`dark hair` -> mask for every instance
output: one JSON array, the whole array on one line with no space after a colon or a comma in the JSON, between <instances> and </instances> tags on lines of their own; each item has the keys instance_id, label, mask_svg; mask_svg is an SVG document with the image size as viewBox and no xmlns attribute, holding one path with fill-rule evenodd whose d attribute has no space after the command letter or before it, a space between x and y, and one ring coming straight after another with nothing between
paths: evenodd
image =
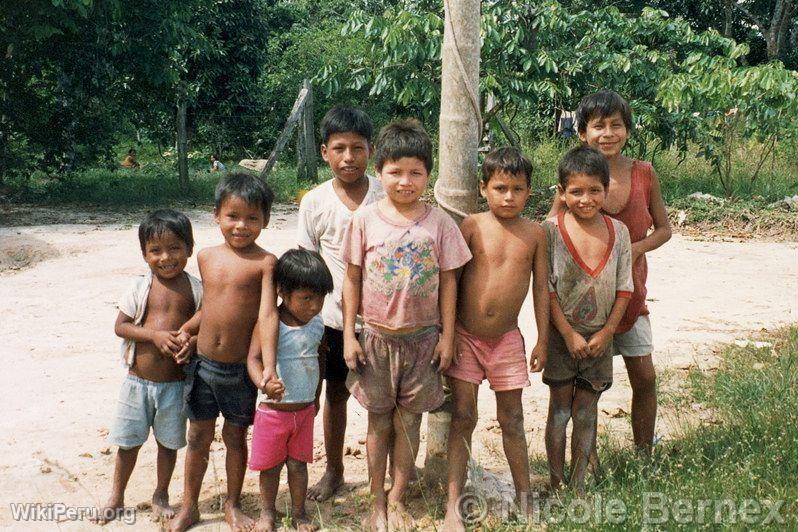
<instances>
[{"instance_id":1,"label":"dark hair","mask_svg":"<svg viewBox=\"0 0 798 532\"><path fill-rule=\"evenodd\" d=\"M242 199L249 204L257 204L262 210L264 215L264 219L268 221L274 197L272 189L264 182L255 176L241 172L225 175L215 189L215 207L218 211L226 199L231 196L236 196Z\"/></svg>"},{"instance_id":2,"label":"dark hair","mask_svg":"<svg viewBox=\"0 0 798 532\"><path fill-rule=\"evenodd\" d=\"M609 169L607 161L603 154L596 149L586 145L582 145L568 151L561 160L558 167L558 172L559 184L562 189L566 188L569 180L573 175L582 174L597 178L601 182L605 189L609 186Z\"/></svg>"},{"instance_id":3,"label":"dark hair","mask_svg":"<svg viewBox=\"0 0 798 532\"><path fill-rule=\"evenodd\" d=\"M350 107L333 107L326 113L321 122L320 127L320 136L322 144L326 144L332 135L338 133L354 133L362 137L370 143L372 139L373 131L373 125L371 120L367 114L361 109Z\"/></svg>"},{"instance_id":4,"label":"dark hair","mask_svg":"<svg viewBox=\"0 0 798 532\"><path fill-rule=\"evenodd\" d=\"M429 136L419 121L415 119L405 119L391 122L380 130L375 153L374 163L376 170L381 170L386 161L396 161L404 157L414 157L419 159L423 162L428 173L433 169L432 143Z\"/></svg>"},{"instance_id":5,"label":"dark hair","mask_svg":"<svg viewBox=\"0 0 798 532\"><path fill-rule=\"evenodd\" d=\"M609 90L605 90L587 96L582 99L576 111L577 129L579 133L585 133L589 121L594 118L606 118L616 113L620 113L627 131L632 132L632 114L631 109L627 101L616 92Z\"/></svg>"},{"instance_id":6,"label":"dark hair","mask_svg":"<svg viewBox=\"0 0 798 532\"><path fill-rule=\"evenodd\" d=\"M308 289L317 294L325 295L333 291L333 281L331 273L318 252L302 249L290 249L279 258L274 269L273 280L275 284L283 293L287 294L299 289Z\"/></svg>"},{"instance_id":7,"label":"dark hair","mask_svg":"<svg viewBox=\"0 0 798 532\"><path fill-rule=\"evenodd\" d=\"M487 184L492 176L498 172L503 172L514 175L523 174L526 179L527 187L531 186L531 180L532 164L517 147L498 147L487 154L482 165L482 179L483 183Z\"/></svg>"},{"instance_id":8,"label":"dark hair","mask_svg":"<svg viewBox=\"0 0 798 532\"><path fill-rule=\"evenodd\" d=\"M170 209L160 209L148 214L144 221L139 226L138 233L142 254L146 253L146 245L149 240L155 237L159 237L167 232L171 232L186 244L189 254L192 253L194 244L193 233L191 224L189 220L183 213Z\"/></svg>"}]
</instances>

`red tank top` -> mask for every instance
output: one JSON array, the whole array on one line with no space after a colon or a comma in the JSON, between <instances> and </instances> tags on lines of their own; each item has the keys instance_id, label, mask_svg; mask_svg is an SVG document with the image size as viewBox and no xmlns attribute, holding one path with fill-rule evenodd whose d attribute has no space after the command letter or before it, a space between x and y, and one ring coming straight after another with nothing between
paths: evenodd
<instances>
[{"instance_id":1,"label":"red tank top","mask_svg":"<svg viewBox=\"0 0 798 532\"><path fill-rule=\"evenodd\" d=\"M632 165L629 197L625 206L617 213L606 213L611 217L623 222L628 228L632 244L646 237L649 229L653 223L653 219L650 213L650 193L653 167L649 162L635 160ZM632 274L634 291L622 320L615 333L623 333L630 330L639 316L647 314L646 297L647 263L645 255L641 255L632 266Z\"/></svg>"}]
</instances>

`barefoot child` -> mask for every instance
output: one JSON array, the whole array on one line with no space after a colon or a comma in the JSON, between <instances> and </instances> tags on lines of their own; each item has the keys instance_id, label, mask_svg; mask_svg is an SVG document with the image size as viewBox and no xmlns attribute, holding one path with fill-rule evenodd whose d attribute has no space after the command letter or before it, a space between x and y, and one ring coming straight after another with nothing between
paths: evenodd
<instances>
[{"instance_id":1,"label":"barefoot child","mask_svg":"<svg viewBox=\"0 0 798 532\"><path fill-rule=\"evenodd\" d=\"M298 220L297 242L300 247L320 252L333 277L334 289L325 299L321 315L325 325L326 367L323 376L326 382L323 419L326 466L323 476L308 492L308 498L318 501L327 500L343 483L343 448L347 418L347 402L350 394L346 387L347 369L343 356L342 288L345 268L341 253L343 234L351 219L353 212L382 198L384 194L380 181L366 174L371 148L372 122L362 110L344 107L336 107L328 111L321 122L320 131L322 141L321 154L333 172L333 179L319 185L305 195L300 204Z\"/></svg>"},{"instance_id":2,"label":"barefoot child","mask_svg":"<svg viewBox=\"0 0 798 532\"><path fill-rule=\"evenodd\" d=\"M461 230L474 258L465 266L460 281L458 296L455 357L446 373L453 395L454 409L448 443L448 502L444 529L449 530L464 530L457 505L462 490L472 435L477 419L477 391L485 377L496 394L497 416L502 431L503 445L514 481L519 507L525 510L529 486L528 460L521 397L523 388L529 385L524 340L518 327L518 316L527 293L533 272L533 293L538 339L530 354L529 369L534 372L542 370L545 361L549 330L548 269L546 235L540 225L520 216L529 196L531 164L518 149L508 147L495 150L487 155L482 167L481 195L487 200L490 211L467 217L461 225Z\"/></svg>"},{"instance_id":3,"label":"barefoot child","mask_svg":"<svg viewBox=\"0 0 798 532\"><path fill-rule=\"evenodd\" d=\"M222 436L226 449L227 497L224 504L225 519L232 530L251 529L255 522L241 511L239 500L246 468L247 454L246 433L254 418L258 390L249 378L246 363L253 328L259 319L261 336L274 354L276 343L277 321L276 297L272 283L272 271L277 258L254 243L268 221L273 195L268 186L248 173L227 174L216 188L214 216L224 238L224 244L202 250L198 255L198 263L205 291L203 309L182 327L191 333L198 328L197 353L191 359L186 370L186 404L189 421L188 448L185 461L185 482L182 506L179 513L169 524L169 530L184 530L199 520L198 500L202 482L208 463L210 445L214 437L216 420L220 412L224 417Z\"/></svg>"},{"instance_id":4,"label":"barefoot child","mask_svg":"<svg viewBox=\"0 0 798 532\"><path fill-rule=\"evenodd\" d=\"M375 155L375 166L387 197L355 212L344 237L343 257L347 265L343 291L345 361L351 371L347 383L351 392L368 413L367 457L373 508L366 528L387 530L389 508L393 527L401 527L405 515L402 496L413 474L419 439L419 427L422 413L439 407L444 399L440 373L448 368L453 352L456 293L456 270L470 259L471 255L455 222L439 208L425 205L420 198L426 187L433 162L431 141L417 120L392 122L381 130ZM386 498L384 484L389 447L393 450L393 485ZM354 332L357 314L363 317L364 325L359 341Z\"/></svg>"},{"instance_id":5,"label":"barefoot child","mask_svg":"<svg viewBox=\"0 0 798 532\"><path fill-rule=\"evenodd\" d=\"M122 361L129 371L119 395L116 419L109 437L110 443L119 446L116 458L112 494L96 520L102 524L114 516L112 511L123 508L125 489L136 462L138 452L147 438L151 426L158 446L157 461L157 485L152 498L153 520L172 517L173 513L169 505L168 488L175 465L177 450L186 445L185 431L186 421L183 405L183 371L174 358L184 347L184 339L177 330L199 309L202 297L202 286L199 280L183 271L194 245L191 224L186 216L173 210L163 209L149 214L139 227L139 239L143 257L150 269L146 274L137 278L119 305L119 311L114 332L122 338Z\"/></svg>"},{"instance_id":6,"label":"barefoot child","mask_svg":"<svg viewBox=\"0 0 798 532\"><path fill-rule=\"evenodd\" d=\"M326 295L333 291L333 280L330 272L319 254L313 251L293 249L288 251L278 260L274 272L274 283L282 302L278 308L280 319L276 360L264 360L255 333L247 361L250 377L260 390L253 431L250 469L260 472L260 487L262 503L261 519L257 524L257 530L274 531L276 526L276 499L283 463L287 466L292 508L292 526L301 531L317 530L305 509L308 479L307 468L313 457L313 426L321 389L319 354L318 348L324 333L323 321L319 315ZM272 376L266 383L264 375ZM271 370L264 373L265 366Z\"/></svg>"},{"instance_id":7,"label":"barefoot child","mask_svg":"<svg viewBox=\"0 0 798 532\"><path fill-rule=\"evenodd\" d=\"M554 327L549 336L548 356L542 379L551 388L545 439L552 489L558 489L564 478L566 429L569 419L573 420L571 444L571 487L583 494L585 473L591 449L595 444L597 404L600 394L612 385L612 338L632 295L631 262L631 245L627 229L623 224L600 213L606 197L609 175L608 163L597 149L582 146L569 151L560 162L558 190L567 208L544 223L548 241L551 318Z\"/></svg>"}]
</instances>

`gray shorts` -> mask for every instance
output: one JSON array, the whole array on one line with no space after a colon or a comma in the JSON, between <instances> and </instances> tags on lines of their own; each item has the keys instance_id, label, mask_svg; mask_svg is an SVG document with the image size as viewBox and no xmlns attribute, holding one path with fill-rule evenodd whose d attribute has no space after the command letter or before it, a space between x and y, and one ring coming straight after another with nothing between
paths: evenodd
<instances>
[{"instance_id":1,"label":"gray shorts","mask_svg":"<svg viewBox=\"0 0 798 532\"><path fill-rule=\"evenodd\" d=\"M639 316L630 330L624 333L614 335L613 341L614 347L614 355L620 355L626 357L638 357L647 355L652 353L654 348L652 341L652 334L650 320L648 314Z\"/></svg>"},{"instance_id":2,"label":"gray shorts","mask_svg":"<svg viewBox=\"0 0 798 532\"><path fill-rule=\"evenodd\" d=\"M576 359L571 355L563 338L557 330L552 327L549 334L548 353L542 377L543 383L553 387L565 385L571 385L599 393L607 390L613 383L612 344L608 348L604 355L594 358ZM583 335L586 341L591 335Z\"/></svg>"},{"instance_id":3,"label":"gray shorts","mask_svg":"<svg viewBox=\"0 0 798 532\"><path fill-rule=\"evenodd\" d=\"M151 426L156 439L162 445L170 449L178 449L186 446L186 416L184 406L184 381L154 382L128 374L122 385L118 400L116 417L108 439L109 443L125 449L141 446L148 438Z\"/></svg>"}]
</instances>

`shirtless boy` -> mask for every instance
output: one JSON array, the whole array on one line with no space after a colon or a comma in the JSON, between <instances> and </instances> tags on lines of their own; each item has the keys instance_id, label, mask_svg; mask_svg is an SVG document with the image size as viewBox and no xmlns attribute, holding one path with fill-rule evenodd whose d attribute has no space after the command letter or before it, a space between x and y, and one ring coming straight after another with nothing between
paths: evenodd
<instances>
[{"instance_id":1,"label":"shirtless boy","mask_svg":"<svg viewBox=\"0 0 798 532\"><path fill-rule=\"evenodd\" d=\"M174 513L169 505L168 488L174 470L178 449L186 445L185 429L186 421L183 406L183 372L175 357L186 348L185 339L180 337L177 329L198 310L202 297L202 286L199 280L183 271L194 245L190 220L181 213L166 208L149 214L139 227L139 238L142 254L149 267L146 275L138 276L121 302L114 331L123 340L121 353L123 365L129 370L120 392L116 419L108 440L119 447L116 457L112 494L95 519L101 525L116 517L118 511L124 507L124 493L137 459L138 452L146 440L151 426L157 443L157 485L152 497L152 519L170 518Z\"/></svg>"},{"instance_id":2,"label":"shirtless boy","mask_svg":"<svg viewBox=\"0 0 798 532\"><path fill-rule=\"evenodd\" d=\"M613 336L632 295L631 242L626 225L601 213L609 183L609 168L603 155L593 147L581 146L568 152L560 162L558 190L567 207L555 217L544 222L549 248L549 275L552 330L549 339L548 356L542 379L551 388L545 439L552 489L558 489L564 480L564 464L567 423L573 419L571 445L571 472L570 485L580 494L584 493L586 471L591 448L595 445L596 431L597 402L600 396L612 383Z\"/></svg>"},{"instance_id":3,"label":"shirtless boy","mask_svg":"<svg viewBox=\"0 0 798 532\"><path fill-rule=\"evenodd\" d=\"M268 330L265 344L275 349L278 319L272 273L277 257L258 246L255 241L268 221L274 194L265 183L248 174L238 173L225 176L216 189L214 216L226 242L218 246L204 249L198 254L198 264L205 291L203 309L181 328L191 333L198 328L197 354L189 361L186 374L186 404L189 421L188 448L185 461L185 484L181 510L168 526L171 531L184 530L200 519L198 500L202 482L208 463L210 445L214 437L216 420L220 412L224 417L222 436L226 449L227 498L224 504L225 519L232 530L250 530L255 522L244 514L240 506L240 497L247 461L247 430L254 420L257 390L249 377L246 364L253 329L260 316L262 333Z\"/></svg>"},{"instance_id":4,"label":"shirtless boy","mask_svg":"<svg viewBox=\"0 0 798 532\"><path fill-rule=\"evenodd\" d=\"M448 499L444 530L464 530L458 502L462 490L473 431L477 420L477 395L480 384L486 377L496 395L497 416L502 432L503 445L512 475L520 510L525 510L529 485L529 473L522 404L522 389L529 385L524 340L518 327L518 316L532 277L535 315L538 337L530 356L529 369L533 372L541 371L546 358L549 324L546 235L540 225L520 216L530 194L531 163L515 148L498 148L486 156L482 169L481 194L488 202L489 211L467 217L460 227L474 258L465 265L460 282L458 296L455 357L447 373L454 400L454 409L448 443Z\"/></svg>"}]
</instances>

